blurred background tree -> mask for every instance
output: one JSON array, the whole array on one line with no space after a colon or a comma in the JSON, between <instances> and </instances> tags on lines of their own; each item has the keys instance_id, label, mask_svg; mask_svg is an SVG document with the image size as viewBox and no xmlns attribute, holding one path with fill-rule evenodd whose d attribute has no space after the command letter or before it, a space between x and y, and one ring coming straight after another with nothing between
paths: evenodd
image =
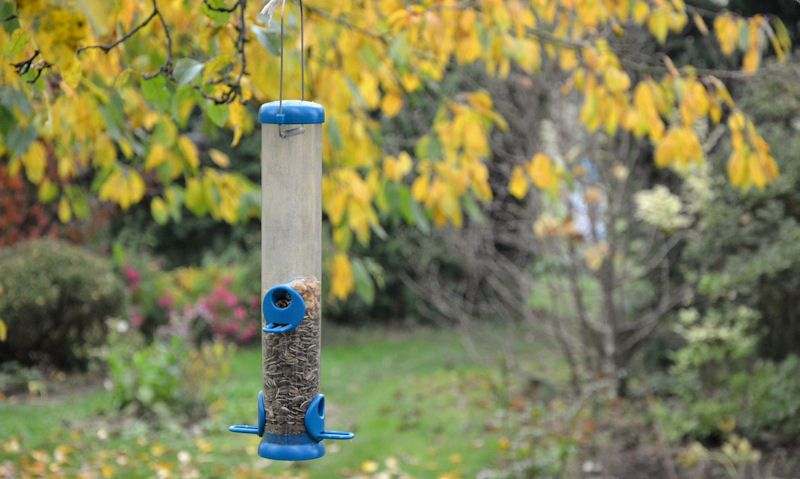
<instances>
[{"instance_id":1,"label":"blurred background tree","mask_svg":"<svg viewBox=\"0 0 800 479\"><path fill-rule=\"evenodd\" d=\"M796 54L800 8L796 1L611 0L349 1L306 0L306 97L325 105L324 178L326 318L350 325L424 323L469 329L484 322L500 326L508 344L530 332L565 361L571 397L656 397L645 406L661 441L746 448L739 439L772 446L797 441L795 394L799 334L793 306L796 292L798 105ZM257 18L262 2L239 0L117 2L5 0L0 5L0 246L57 236L107 256L126 292L109 310L85 306L97 328L98 357L112 368L118 405L148 416L168 405L198 417L202 404L187 403L184 383L202 383L199 372L175 350L225 364L221 342L248 345L256 336L259 272L259 137L254 133L257 106L277 98L279 25ZM531 466L539 423L520 412L518 434L507 451L510 469L556 475L563 465ZM296 2L287 2L287 97L299 97L299 17ZM551 379L525 365L535 354L534 347L504 351L504 368L551 397ZM571 458L580 440L566 433L543 450ZM0 312L8 336L31 325L8 307ZM86 351L75 362L36 356L59 367L85 367ZM104 316L124 316L136 331L119 332L120 323ZM0 282L0 307L17 303ZM532 410L561 417L548 406L535 405ZM208 369L210 377L225 376L223 366ZM483 339L463 336L468 350ZM38 280L61 281L55 272ZM199 402L216 400L207 390Z\"/></svg>"}]
</instances>

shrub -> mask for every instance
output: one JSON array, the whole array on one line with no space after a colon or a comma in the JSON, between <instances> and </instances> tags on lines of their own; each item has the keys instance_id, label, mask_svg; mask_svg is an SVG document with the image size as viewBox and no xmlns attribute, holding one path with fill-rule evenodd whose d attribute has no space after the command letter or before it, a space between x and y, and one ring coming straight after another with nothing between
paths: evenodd
<instances>
[{"instance_id":1,"label":"shrub","mask_svg":"<svg viewBox=\"0 0 800 479\"><path fill-rule=\"evenodd\" d=\"M669 439L676 442L688 438L708 442L719 442L734 432L756 443L786 443L800 439L800 367L800 358L789 356L779 363L756 359L758 336L752 332L759 319L754 310L739 306L734 308L713 310L703 316L693 309L682 311L676 331L685 341L685 345L674 353L675 365L670 369L673 397L655 409Z\"/></svg>"},{"instance_id":2,"label":"shrub","mask_svg":"<svg viewBox=\"0 0 800 479\"><path fill-rule=\"evenodd\" d=\"M770 66L768 73L747 83L740 105L753 119L771 146L782 173L776 183L762 190L754 189L744 193L730 186L726 179L727 151L710 161L715 175L713 186L714 201L710 201L700 210L699 220L687 242L681 266L702 278L700 292L713 308L719 302L748 306L760 313L757 328L760 335L758 352L761 357L779 360L797 351L797 345L800 341L800 322L796 321L796 299L800 281L800 166L796 156L800 148L800 122L796 119L800 107L800 66L795 64Z\"/></svg>"},{"instance_id":3,"label":"shrub","mask_svg":"<svg viewBox=\"0 0 800 479\"><path fill-rule=\"evenodd\" d=\"M85 367L90 347L102 342L106 334L105 319L122 313L124 301L122 285L106 260L80 248L56 240L35 240L0 249L0 317L8 326L8 341L0 343L0 361L14 360L26 365L44 363L63 369Z\"/></svg>"},{"instance_id":4,"label":"shrub","mask_svg":"<svg viewBox=\"0 0 800 479\"><path fill-rule=\"evenodd\" d=\"M113 386L113 397L119 409L144 417L165 419L174 418L193 420L204 416L210 403L218 397L215 387L217 381L229 373L229 358L234 349L221 343L205 344L195 349L191 347L191 335L174 334L174 329L162 330L149 345L138 331L129 329L128 322L120 321L116 326L102 358L107 361Z\"/></svg>"},{"instance_id":5,"label":"shrub","mask_svg":"<svg viewBox=\"0 0 800 479\"><path fill-rule=\"evenodd\" d=\"M5 394L32 393L41 393L45 392L45 383L41 372L36 369L23 367L15 361L10 361L0 364L0 393Z\"/></svg>"},{"instance_id":6,"label":"shrub","mask_svg":"<svg viewBox=\"0 0 800 479\"><path fill-rule=\"evenodd\" d=\"M225 266L214 263L199 267L190 266L163 271L161 262L146 254L133 254L115 246L115 256L120 274L124 279L128 295L131 324L149 340L153 339L159 329L172 328L179 332L187 327L192 331L190 342L195 345L211 339L219 339L240 344L251 343L259 337L259 280L252 281L253 275L259 275L258 261L254 269L250 262L242 260L231 266Z\"/></svg>"}]
</instances>

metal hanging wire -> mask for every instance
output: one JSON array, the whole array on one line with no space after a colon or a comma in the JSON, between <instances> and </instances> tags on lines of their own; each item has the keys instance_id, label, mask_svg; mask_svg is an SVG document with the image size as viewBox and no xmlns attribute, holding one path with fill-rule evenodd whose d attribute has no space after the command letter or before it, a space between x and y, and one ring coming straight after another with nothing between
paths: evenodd
<instances>
[{"instance_id":1,"label":"metal hanging wire","mask_svg":"<svg viewBox=\"0 0 800 479\"><path fill-rule=\"evenodd\" d=\"M281 11L280 44L280 64L279 97L279 114L283 113L284 70L284 45L285 23L285 1ZM303 0L298 0L300 8L300 30L301 42L300 51L301 73L301 101L305 101L305 52L304 29L304 15ZM284 125L279 125L279 134L282 138L286 138L304 133L305 129L301 127L284 128Z\"/></svg>"}]
</instances>

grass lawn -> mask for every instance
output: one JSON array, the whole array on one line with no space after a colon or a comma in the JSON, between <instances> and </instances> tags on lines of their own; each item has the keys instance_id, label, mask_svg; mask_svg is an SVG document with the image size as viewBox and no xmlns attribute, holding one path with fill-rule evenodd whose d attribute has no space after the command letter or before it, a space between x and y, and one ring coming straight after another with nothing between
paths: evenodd
<instances>
[{"instance_id":1,"label":"grass lawn","mask_svg":"<svg viewBox=\"0 0 800 479\"><path fill-rule=\"evenodd\" d=\"M260 349L242 349L234 355L231 376L219 387L225 399L213 405L210 418L185 428L173 423L157 428L137 420L120 416L114 411L110 393L99 387L73 387L71 392L57 393L54 397L0 402L0 477L54 476L115 477L347 477L355 476L402 477L401 471L415 477L474 477L477 472L496 463L503 438L508 432L497 412L500 408L497 370L501 360L500 351L509 351L509 345L496 343L501 339L474 342L474 347L466 348L461 336L441 330L419 330L413 333L382 330L350 330L326 326L323 353L322 392L327 395L327 428L354 431L357 439L350 442L327 441L327 456L314 462L285 464L264 460L256 456L258 437L227 433L228 424L255 422L255 398L260 386Z\"/></svg>"}]
</instances>

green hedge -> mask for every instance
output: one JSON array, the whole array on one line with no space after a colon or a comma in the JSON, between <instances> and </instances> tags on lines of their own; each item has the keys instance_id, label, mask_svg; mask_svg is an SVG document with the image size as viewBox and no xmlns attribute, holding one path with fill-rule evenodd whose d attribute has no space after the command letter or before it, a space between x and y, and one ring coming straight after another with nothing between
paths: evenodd
<instances>
[{"instance_id":1,"label":"green hedge","mask_svg":"<svg viewBox=\"0 0 800 479\"><path fill-rule=\"evenodd\" d=\"M0 362L15 360L23 364L44 364L62 369L74 369L86 366L90 347L102 343L106 333L105 319L121 314L124 306L124 289L108 261L83 249L56 240L35 240L0 249L0 318L8 325L8 340L0 344Z\"/></svg>"}]
</instances>

